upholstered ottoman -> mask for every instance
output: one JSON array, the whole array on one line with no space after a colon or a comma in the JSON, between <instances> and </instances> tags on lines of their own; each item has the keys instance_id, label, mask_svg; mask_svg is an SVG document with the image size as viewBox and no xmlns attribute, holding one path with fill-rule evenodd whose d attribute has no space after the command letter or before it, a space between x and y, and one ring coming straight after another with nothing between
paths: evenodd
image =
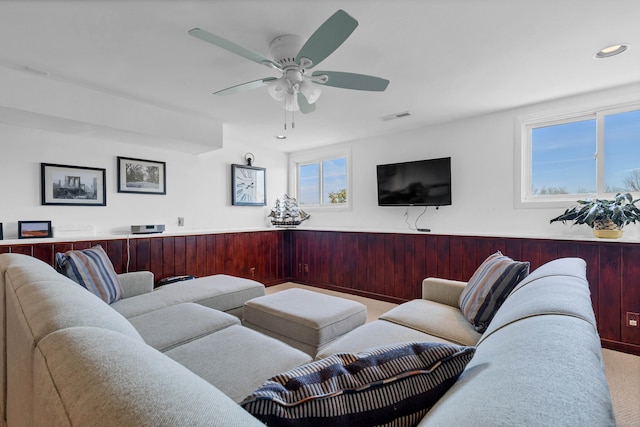
<instances>
[{"instance_id":1,"label":"upholstered ottoman","mask_svg":"<svg viewBox=\"0 0 640 427\"><path fill-rule=\"evenodd\" d=\"M314 357L322 347L366 322L366 306L358 302L310 291L294 288L268 295L251 299L245 303L243 316L243 324L248 327L280 340Z\"/></svg>"}]
</instances>

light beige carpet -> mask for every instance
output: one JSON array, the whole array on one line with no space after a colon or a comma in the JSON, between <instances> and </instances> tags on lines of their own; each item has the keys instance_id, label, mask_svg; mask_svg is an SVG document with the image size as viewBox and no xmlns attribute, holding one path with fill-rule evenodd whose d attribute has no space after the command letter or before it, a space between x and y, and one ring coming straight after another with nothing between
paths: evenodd
<instances>
[{"instance_id":1,"label":"light beige carpet","mask_svg":"<svg viewBox=\"0 0 640 427\"><path fill-rule=\"evenodd\" d=\"M640 356L636 356L612 350L604 349L602 351L606 375L610 390L617 423L621 427L640 427Z\"/></svg>"},{"instance_id":2,"label":"light beige carpet","mask_svg":"<svg viewBox=\"0 0 640 427\"><path fill-rule=\"evenodd\" d=\"M616 421L619 427L640 427L640 357L606 349L602 350L606 375L610 389ZM315 291L360 302L367 306L367 322L377 319L380 315L396 306L396 304L329 290L288 282L276 286L268 287L266 291L267 294L294 287Z\"/></svg>"}]
</instances>

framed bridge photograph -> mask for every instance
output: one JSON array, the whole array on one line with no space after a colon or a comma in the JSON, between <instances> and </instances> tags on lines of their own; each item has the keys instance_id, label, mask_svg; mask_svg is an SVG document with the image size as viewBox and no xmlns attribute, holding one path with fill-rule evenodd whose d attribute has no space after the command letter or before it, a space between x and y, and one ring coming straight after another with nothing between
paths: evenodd
<instances>
[{"instance_id":1,"label":"framed bridge photograph","mask_svg":"<svg viewBox=\"0 0 640 427\"><path fill-rule=\"evenodd\" d=\"M41 163L41 187L42 205L66 205L89 206L106 206L106 170L98 168Z\"/></svg>"}]
</instances>

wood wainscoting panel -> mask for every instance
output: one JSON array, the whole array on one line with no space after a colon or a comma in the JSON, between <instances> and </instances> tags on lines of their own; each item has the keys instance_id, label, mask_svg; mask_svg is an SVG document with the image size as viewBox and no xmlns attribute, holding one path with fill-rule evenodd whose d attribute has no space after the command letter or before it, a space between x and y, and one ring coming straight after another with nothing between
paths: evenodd
<instances>
[{"instance_id":1,"label":"wood wainscoting panel","mask_svg":"<svg viewBox=\"0 0 640 427\"><path fill-rule=\"evenodd\" d=\"M640 244L605 239L601 240L577 241L532 238L464 236L431 234L324 231L295 229L190 235L152 235L108 240L41 242L37 239L16 243L0 243L0 253L12 252L33 256L53 265L55 253L75 249L85 249L99 243L105 248L117 272L149 270L154 273L156 280L169 276L186 274L198 277L216 274L226 274L258 280L268 286L289 281L316 286L397 303L421 297L422 280L427 277L439 277L456 280L467 281L485 258L498 250L511 258L531 262L531 271L551 260L562 257L579 257L586 261L592 302L603 344L607 348L640 354L640 327L626 326L626 312L640 312Z\"/></svg>"}]
</instances>

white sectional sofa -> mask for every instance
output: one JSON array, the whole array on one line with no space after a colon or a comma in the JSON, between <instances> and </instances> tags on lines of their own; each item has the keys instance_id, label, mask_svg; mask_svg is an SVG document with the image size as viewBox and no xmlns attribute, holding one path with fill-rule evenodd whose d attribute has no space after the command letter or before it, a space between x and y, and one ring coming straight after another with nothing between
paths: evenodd
<instances>
[{"instance_id":1,"label":"white sectional sofa","mask_svg":"<svg viewBox=\"0 0 640 427\"><path fill-rule=\"evenodd\" d=\"M476 346L476 353L457 381L426 415L418 426L615 426L615 421L602 361L601 346L591 302L585 262L578 258L564 258L549 262L534 271L517 285L499 309L485 333L479 334L458 308L458 300L467 283L428 277L423 282L423 298L402 304L373 321L349 333L321 351L317 358L340 352L358 352L373 346L408 341L434 341Z\"/></svg>"},{"instance_id":2,"label":"white sectional sofa","mask_svg":"<svg viewBox=\"0 0 640 427\"><path fill-rule=\"evenodd\" d=\"M191 302L176 301L127 317L35 258L14 254L1 254L0 275L3 341L2 363L6 388L2 407L8 426L237 426L263 425L236 403L270 376L308 362L311 357L278 341L239 325L237 317ZM423 283L423 299L402 304L376 320L355 329L322 350L318 358L337 352L357 352L370 347L408 341L434 341L476 346L475 354L454 385L419 422L421 426L512 425L525 426L557 425L576 426L602 426L615 425L609 392L602 365L599 340L585 276L585 263L579 259L560 259L540 267L519 284L502 305L484 334L478 334L456 306L465 283L430 279Z\"/></svg>"},{"instance_id":3,"label":"white sectional sofa","mask_svg":"<svg viewBox=\"0 0 640 427\"><path fill-rule=\"evenodd\" d=\"M222 276L215 279L219 287L208 281L210 289L206 292L197 280L169 285L150 292L153 281L144 273L121 276L125 298L110 305L33 257L15 254L1 254L0 259L0 275L3 342L2 361L4 390L1 409L7 426L175 426L183 425L244 426L260 424L236 403L260 385L266 378L310 361L310 356L279 341L241 326L239 318L224 312L225 307L234 311L239 297L224 284L234 279L236 289L245 287L262 296L265 288L256 282ZM218 310L199 304L218 306Z\"/></svg>"}]
</instances>

